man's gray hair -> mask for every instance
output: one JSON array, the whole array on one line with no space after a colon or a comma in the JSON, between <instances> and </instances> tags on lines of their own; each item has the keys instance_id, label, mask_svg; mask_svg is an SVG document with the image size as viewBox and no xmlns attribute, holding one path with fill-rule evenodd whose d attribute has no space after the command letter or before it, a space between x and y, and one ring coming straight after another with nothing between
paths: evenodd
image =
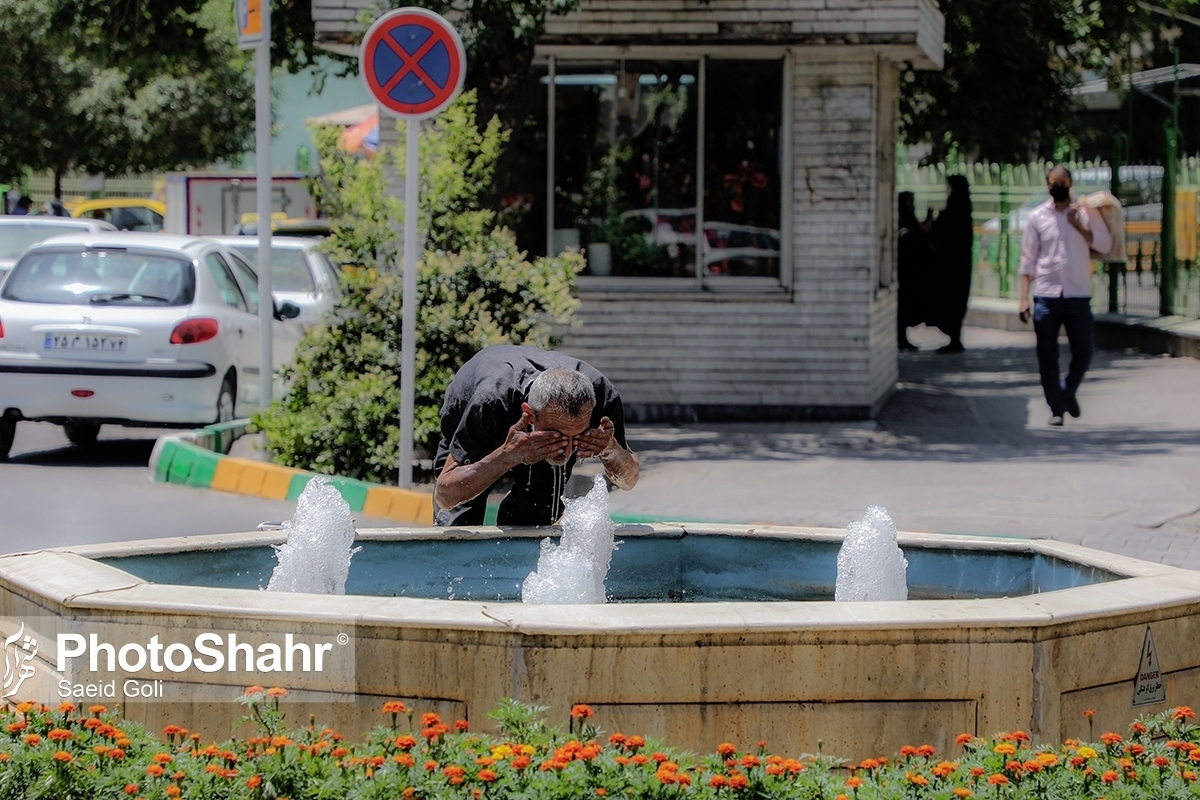
<instances>
[{"instance_id":1,"label":"man's gray hair","mask_svg":"<svg viewBox=\"0 0 1200 800\"><path fill-rule=\"evenodd\" d=\"M595 406L595 393L591 381L579 371L564 369L552 369L543 372L535 378L530 387L527 402L534 411L539 413L549 406L555 406L572 418L578 417L583 412L585 405Z\"/></svg>"}]
</instances>

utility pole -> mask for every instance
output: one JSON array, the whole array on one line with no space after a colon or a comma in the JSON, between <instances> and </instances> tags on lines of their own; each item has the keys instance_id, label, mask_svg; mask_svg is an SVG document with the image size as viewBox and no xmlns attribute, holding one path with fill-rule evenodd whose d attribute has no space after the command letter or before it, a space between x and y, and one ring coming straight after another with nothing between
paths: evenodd
<instances>
[{"instance_id":1,"label":"utility pole","mask_svg":"<svg viewBox=\"0 0 1200 800\"><path fill-rule=\"evenodd\" d=\"M1161 239L1160 281L1160 316L1168 316L1174 313L1174 287L1176 276L1175 222L1176 216L1176 174L1178 155L1179 58L1180 52L1177 46L1174 50L1175 62L1174 85L1171 120L1165 127L1165 138L1166 150L1164 167Z\"/></svg>"}]
</instances>

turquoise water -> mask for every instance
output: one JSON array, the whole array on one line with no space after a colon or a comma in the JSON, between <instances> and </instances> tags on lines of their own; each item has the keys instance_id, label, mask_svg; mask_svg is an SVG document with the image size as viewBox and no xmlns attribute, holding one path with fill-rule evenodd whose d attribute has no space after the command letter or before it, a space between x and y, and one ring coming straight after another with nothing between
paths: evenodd
<instances>
[{"instance_id":1,"label":"turquoise water","mask_svg":"<svg viewBox=\"0 0 1200 800\"><path fill-rule=\"evenodd\" d=\"M614 602L679 602L833 600L839 542L722 535L626 535L614 553L606 589ZM364 541L353 558L346 588L347 594L514 602L520 600L520 584L537 565L539 538L498 538L484 539L432 539L412 541ZM910 599L962 599L1025 595L1115 580L1122 577L1104 570L1031 553L910 547L903 549L909 563L907 576ZM101 559L105 563L153 583L252 589L265 588L276 562L272 547L246 547L223 550L195 551Z\"/></svg>"}]
</instances>

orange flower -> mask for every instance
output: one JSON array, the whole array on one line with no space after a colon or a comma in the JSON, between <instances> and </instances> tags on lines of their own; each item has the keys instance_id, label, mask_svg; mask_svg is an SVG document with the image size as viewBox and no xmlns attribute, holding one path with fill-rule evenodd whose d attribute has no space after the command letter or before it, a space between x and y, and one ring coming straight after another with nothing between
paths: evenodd
<instances>
[{"instance_id":1,"label":"orange flower","mask_svg":"<svg viewBox=\"0 0 1200 800\"><path fill-rule=\"evenodd\" d=\"M1191 771L1182 771L1181 775L1185 780L1192 781L1196 780L1196 773Z\"/></svg>"},{"instance_id":2,"label":"orange flower","mask_svg":"<svg viewBox=\"0 0 1200 800\"><path fill-rule=\"evenodd\" d=\"M123 790L125 794L130 795L134 795L138 793L139 789L138 785L134 783L129 783L124 786Z\"/></svg>"},{"instance_id":3,"label":"orange flower","mask_svg":"<svg viewBox=\"0 0 1200 800\"><path fill-rule=\"evenodd\" d=\"M631 758L632 763L639 765L644 765L649 762L649 758L642 754L637 754Z\"/></svg>"},{"instance_id":4,"label":"orange flower","mask_svg":"<svg viewBox=\"0 0 1200 800\"><path fill-rule=\"evenodd\" d=\"M105 754L108 758L115 760L123 760L126 755L126 751L118 748L113 748L108 750Z\"/></svg>"},{"instance_id":5,"label":"orange flower","mask_svg":"<svg viewBox=\"0 0 1200 800\"><path fill-rule=\"evenodd\" d=\"M340 758L345 756L349 753L348 749L342 747L338 747L331 750L331 755L336 758Z\"/></svg>"},{"instance_id":6,"label":"orange flower","mask_svg":"<svg viewBox=\"0 0 1200 800\"><path fill-rule=\"evenodd\" d=\"M709 780L709 785L714 788L719 788L729 785L729 779L722 775L713 775Z\"/></svg>"},{"instance_id":7,"label":"orange flower","mask_svg":"<svg viewBox=\"0 0 1200 800\"><path fill-rule=\"evenodd\" d=\"M1085 717L1090 719L1095 716L1096 712L1094 709L1087 709L1082 712Z\"/></svg>"},{"instance_id":8,"label":"orange flower","mask_svg":"<svg viewBox=\"0 0 1200 800\"><path fill-rule=\"evenodd\" d=\"M423 766L426 771L431 772L436 771L439 765L437 761L431 760L427 760Z\"/></svg>"},{"instance_id":9,"label":"orange flower","mask_svg":"<svg viewBox=\"0 0 1200 800\"><path fill-rule=\"evenodd\" d=\"M256 685L248 687L245 691L245 696L252 696L263 693L266 690L262 687Z\"/></svg>"},{"instance_id":10,"label":"orange flower","mask_svg":"<svg viewBox=\"0 0 1200 800\"><path fill-rule=\"evenodd\" d=\"M600 787L595 790L595 794L600 797L607 796L608 793L606 789L602 787Z\"/></svg>"},{"instance_id":11,"label":"orange flower","mask_svg":"<svg viewBox=\"0 0 1200 800\"><path fill-rule=\"evenodd\" d=\"M632 750L644 746L645 742L643 737L638 735L634 735L627 738L625 745L627 748Z\"/></svg>"},{"instance_id":12,"label":"orange flower","mask_svg":"<svg viewBox=\"0 0 1200 800\"><path fill-rule=\"evenodd\" d=\"M460 719L454 723L454 730L461 732L466 732L469 728L469 721Z\"/></svg>"},{"instance_id":13,"label":"orange flower","mask_svg":"<svg viewBox=\"0 0 1200 800\"><path fill-rule=\"evenodd\" d=\"M23 740L26 744L30 746L34 746L38 745L42 741L42 737L36 734L30 734L25 736Z\"/></svg>"},{"instance_id":14,"label":"orange flower","mask_svg":"<svg viewBox=\"0 0 1200 800\"><path fill-rule=\"evenodd\" d=\"M272 687L267 689L266 693L269 697L276 698L281 698L287 695L288 691L286 688L280 687Z\"/></svg>"},{"instance_id":15,"label":"orange flower","mask_svg":"<svg viewBox=\"0 0 1200 800\"><path fill-rule=\"evenodd\" d=\"M169 797L177 797L182 793L179 787L175 785L168 785L165 790L165 794Z\"/></svg>"},{"instance_id":16,"label":"orange flower","mask_svg":"<svg viewBox=\"0 0 1200 800\"><path fill-rule=\"evenodd\" d=\"M488 783L496 781L498 777L497 773L490 769L485 768L479 771L477 778L481 781Z\"/></svg>"},{"instance_id":17,"label":"orange flower","mask_svg":"<svg viewBox=\"0 0 1200 800\"><path fill-rule=\"evenodd\" d=\"M586 719L594 716L594 712L587 704L577 704L572 707L570 714L571 718L581 718Z\"/></svg>"},{"instance_id":18,"label":"orange flower","mask_svg":"<svg viewBox=\"0 0 1200 800\"><path fill-rule=\"evenodd\" d=\"M736 747L731 743L725 742L717 745L716 751L719 755L727 757L734 754L736 751Z\"/></svg>"},{"instance_id":19,"label":"orange flower","mask_svg":"<svg viewBox=\"0 0 1200 800\"><path fill-rule=\"evenodd\" d=\"M252 789L257 788L261 785L262 781L262 775L255 775L251 777L246 781L247 787Z\"/></svg>"},{"instance_id":20,"label":"orange flower","mask_svg":"<svg viewBox=\"0 0 1200 800\"><path fill-rule=\"evenodd\" d=\"M1106 732L1101 735L1100 739L1105 745L1112 746L1119 744L1123 741L1123 738L1118 734L1114 732Z\"/></svg>"},{"instance_id":21,"label":"orange flower","mask_svg":"<svg viewBox=\"0 0 1200 800\"><path fill-rule=\"evenodd\" d=\"M1172 713L1173 719L1182 721L1196 716L1195 712L1188 706L1179 706L1174 709Z\"/></svg>"},{"instance_id":22,"label":"orange flower","mask_svg":"<svg viewBox=\"0 0 1200 800\"><path fill-rule=\"evenodd\" d=\"M27 727L27 723L23 721L12 723L7 726L7 731L10 733L18 733L23 730Z\"/></svg>"},{"instance_id":23,"label":"orange flower","mask_svg":"<svg viewBox=\"0 0 1200 800\"><path fill-rule=\"evenodd\" d=\"M971 734L967 733L962 733L957 736L954 743L959 746L964 746L973 741L975 737Z\"/></svg>"},{"instance_id":24,"label":"orange flower","mask_svg":"<svg viewBox=\"0 0 1200 800\"><path fill-rule=\"evenodd\" d=\"M1135 721L1135 722L1131 724L1131 729L1135 732L1141 734L1146 733L1147 729L1145 725L1139 721Z\"/></svg>"},{"instance_id":25,"label":"orange flower","mask_svg":"<svg viewBox=\"0 0 1200 800\"><path fill-rule=\"evenodd\" d=\"M928 786L930 782L929 780L919 773L907 772L906 775L906 779L911 783L917 786Z\"/></svg>"},{"instance_id":26,"label":"orange flower","mask_svg":"<svg viewBox=\"0 0 1200 800\"><path fill-rule=\"evenodd\" d=\"M741 765L748 767L752 767L759 766L761 762L756 756L748 754L741 759Z\"/></svg>"},{"instance_id":27,"label":"orange flower","mask_svg":"<svg viewBox=\"0 0 1200 800\"><path fill-rule=\"evenodd\" d=\"M162 734L167 737L170 737L186 733L186 729L176 725L168 725L163 729Z\"/></svg>"},{"instance_id":28,"label":"orange flower","mask_svg":"<svg viewBox=\"0 0 1200 800\"><path fill-rule=\"evenodd\" d=\"M401 792L401 796L406 800L411 800L415 795L415 787L407 787Z\"/></svg>"},{"instance_id":29,"label":"orange flower","mask_svg":"<svg viewBox=\"0 0 1200 800\"><path fill-rule=\"evenodd\" d=\"M74 703L70 702L62 702L58 707L58 711L62 713L68 713L76 711L77 707Z\"/></svg>"},{"instance_id":30,"label":"orange flower","mask_svg":"<svg viewBox=\"0 0 1200 800\"><path fill-rule=\"evenodd\" d=\"M517 770L522 770L528 767L532 761L528 756L522 755L514 758L511 763L512 767Z\"/></svg>"},{"instance_id":31,"label":"orange flower","mask_svg":"<svg viewBox=\"0 0 1200 800\"><path fill-rule=\"evenodd\" d=\"M607 738L610 745L619 746L625 743L626 739L625 735L621 733L613 733Z\"/></svg>"},{"instance_id":32,"label":"orange flower","mask_svg":"<svg viewBox=\"0 0 1200 800\"><path fill-rule=\"evenodd\" d=\"M863 785L864 781L860 778L856 776L847 779L845 785L851 789L855 789Z\"/></svg>"},{"instance_id":33,"label":"orange flower","mask_svg":"<svg viewBox=\"0 0 1200 800\"><path fill-rule=\"evenodd\" d=\"M1120 774L1113 770L1107 770L1101 775L1101 780L1106 783L1113 783L1119 780Z\"/></svg>"},{"instance_id":34,"label":"orange flower","mask_svg":"<svg viewBox=\"0 0 1200 800\"><path fill-rule=\"evenodd\" d=\"M972 767L970 770L970 774L974 777L980 777L987 771L980 767Z\"/></svg>"},{"instance_id":35,"label":"orange flower","mask_svg":"<svg viewBox=\"0 0 1200 800\"><path fill-rule=\"evenodd\" d=\"M962 798L969 798L973 796L973 792L971 790L964 787L957 787L953 790L953 794L957 797Z\"/></svg>"},{"instance_id":36,"label":"orange flower","mask_svg":"<svg viewBox=\"0 0 1200 800\"><path fill-rule=\"evenodd\" d=\"M994 774L988 777L987 782L993 785L1001 785L1008 784L1009 782L1008 778L1002 774Z\"/></svg>"},{"instance_id":37,"label":"orange flower","mask_svg":"<svg viewBox=\"0 0 1200 800\"><path fill-rule=\"evenodd\" d=\"M438 714L431 712L423 713L420 719L420 723L422 727L431 727L440 724L441 720Z\"/></svg>"},{"instance_id":38,"label":"orange flower","mask_svg":"<svg viewBox=\"0 0 1200 800\"><path fill-rule=\"evenodd\" d=\"M729 780L729 786L735 790L740 790L746 788L748 785L748 780L744 775L738 774L730 777Z\"/></svg>"},{"instance_id":39,"label":"orange flower","mask_svg":"<svg viewBox=\"0 0 1200 800\"><path fill-rule=\"evenodd\" d=\"M918 754L916 748L910 745L905 745L900 748L899 753L900 757L906 757Z\"/></svg>"},{"instance_id":40,"label":"orange flower","mask_svg":"<svg viewBox=\"0 0 1200 800\"><path fill-rule=\"evenodd\" d=\"M174 759L172 755L167 753L157 753L152 758L153 763L164 764L171 763Z\"/></svg>"},{"instance_id":41,"label":"orange flower","mask_svg":"<svg viewBox=\"0 0 1200 800\"><path fill-rule=\"evenodd\" d=\"M936 754L936 749L931 745L927 744L923 744L916 749L917 756L930 757Z\"/></svg>"},{"instance_id":42,"label":"orange flower","mask_svg":"<svg viewBox=\"0 0 1200 800\"><path fill-rule=\"evenodd\" d=\"M399 753L392 756L393 761L403 767L413 767L415 764L415 759L410 753L404 752L406 753Z\"/></svg>"},{"instance_id":43,"label":"orange flower","mask_svg":"<svg viewBox=\"0 0 1200 800\"><path fill-rule=\"evenodd\" d=\"M74 756L66 751L59 750L54 753L52 757L54 760L65 763L74 760Z\"/></svg>"},{"instance_id":44,"label":"orange flower","mask_svg":"<svg viewBox=\"0 0 1200 800\"><path fill-rule=\"evenodd\" d=\"M74 738L74 734L68 730L56 728L51 730L46 737L52 741L66 741Z\"/></svg>"},{"instance_id":45,"label":"orange flower","mask_svg":"<svg viewBox=\"0 0 1200 800\"><path fill-rule=\"evenodd\" d=\"M414 748L417 744L416 739L410 735L404 735L399 737L395 741L395 743L398 748L406 751Z\"/></svg>"},{"instance_id":46,"label":"orange flower","mask_svg":"<svg viewBox=\"0 0 1200 800\"><path fill-rule=\"evenodd\" d=\"M90 714L97 715L102 714L108 711L107 707L103 705L91 705L88 710Z\"/></svg>"},{"instance_id":47,"label":"orange flower","mask_svg":"<svg viewBox=\"0 0 1200 800\"><path fill-rule=\"evenodd\" d=\"M153 764L146 767L146 773L153 777L159 777L163 775L165 771L161 765Z\"/></svg>"},{"instance_id":48,"label":"orange flower","mask_svg":"<svg viewBox=\"0 0 1200 800\"><path fill-rule=\"evenodd\" d=\"M1170 759L1164 756L1158 756L1153 759L1153 764L1157 767L1161 768L1169 766L1171 762Z\"/></svg>"},{"instance_id":49,"label":"orange flower","mask_svg":"<svg viewBox=\"0 0 1200 800\"><path fill-rule=\"evenodd\" d=\"M391 701L384 703L382 709L382 713L398 714L406 712L406 708L403 702L397 701Z\"/></svg>"},{"instance_id":50,"label":"orange flower","mask_svg":"<svg viewBox=\"0 0 1200 800\"><path fill-rule=\"evenodd\" d=\"M1006 743L1000 743L994 747L994 752L1005 755L1013 755L1016 753L1016 749L1012 744Z\"/></svg>"}]
</instances>

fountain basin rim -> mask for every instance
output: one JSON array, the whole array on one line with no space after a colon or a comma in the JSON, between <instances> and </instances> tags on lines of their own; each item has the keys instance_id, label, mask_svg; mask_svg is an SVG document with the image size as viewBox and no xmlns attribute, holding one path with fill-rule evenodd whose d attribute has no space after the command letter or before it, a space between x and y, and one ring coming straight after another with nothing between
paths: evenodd
<instances>
[{"instance_id":1,"label":"fountain basin rim","mask_svg":"<svg viewBox=\"0 0 1200 800\"><path fill-rule=\"evenodd\" d=\"M59 548L0 557L0 582L46 605L46 613L59 613L54 605L104 616L121 612L210 616L215 618L257 616L322 625L440 631L487 631L504 634L562 637L645 636L648 644L667 635L720 637L764 634L856 635L873 629L911 638L913 629L945 631L944 637L976 641L1006 641L1035 639L1040 628L1118 616L1155 618L1166 608L1200 604L1200 573L1048 540L997 539L956 535L901 533L901 545L1033 552L1096 566L1127 577L1106 583L1009 598L978 600L915 600L904 602L721 602L698 604L628 603L587 606L531 606L509 603L355 595L333 596L272 593L252 590L154 584L92 559L193 549L219 549L282 542L279 532L253 532ZM679 535L760 535L841 540L845 531L784 527L685 524L677 526L620 526L618 537L679 531ZM439 533L431 529L395 529L361 530L359 539L388 541L401 538L523 536L542 538L554 530L473 529Z\"/></svg>"}]
</instances>

